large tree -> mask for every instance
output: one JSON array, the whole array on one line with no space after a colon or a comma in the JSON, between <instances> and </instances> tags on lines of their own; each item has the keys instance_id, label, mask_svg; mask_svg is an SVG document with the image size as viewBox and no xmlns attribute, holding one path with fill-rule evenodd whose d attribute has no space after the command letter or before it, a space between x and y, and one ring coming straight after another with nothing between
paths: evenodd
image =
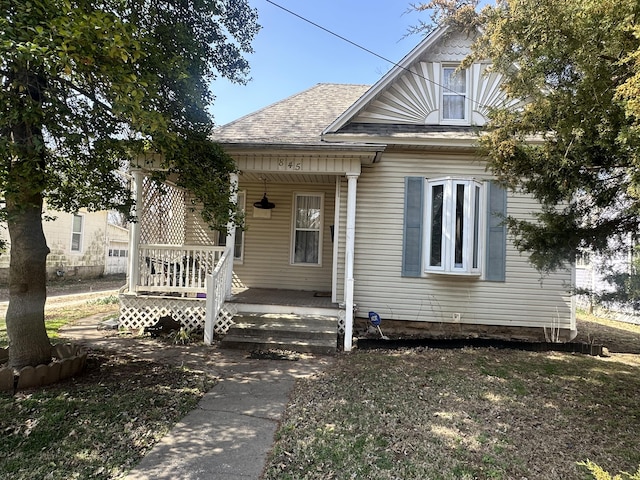
<instances>
[{"instance_id":1,"label":"large tree","mask_svg":"<svg viewBox=\"0 0 640 480\"><path fill-rule=\"evenodd\" d=\"M492 60L492 70L503 74L505 91L510 98L524 100L519 109L493 109L487 127L481 137L481 144L489 161L489 168L511 188L530 194L541 202L543 210L530 221L508 218L507 222L519 248L530 253L531 262L542 272L559 268L574 260L576 251L581 248L605 252L612 238L639 232L640 220L640 4L637 0L500 0L476 13L477 0L435 0L413 8L432 8L435 22L478 28L480 33L468 62L479 59Z\"/></svg>"},{"instance_id":2,"label":"large tree","mask_svg":"<svg viewBox=\"0 0 640 480\"><path fill-rule=\"evenodd\" d=\"M117 173L123 163L147 152L160 153L180 184L193 190L205 204L205 216L216 226L225 225L235 210L229 201L228 179L234 165L224 153L207 139L213 122L206 110L214 98L208 86L218 74L238 83L246 81L249 65L242 55L251 51L251 42L258 30L256 11L244 0L138 0L104 0L96 2L85 0L0 0L0 171L1 219L7 221L10 240L10 299L6 318L11 367L34 365L50 361L50 346L44 326L44 308L46 297L46 258L49 252L42 228L43 201L54 210L75 212L82 207L92 210L117 209L128 214L133 204L126 184Z\"/></svg>"}]
</instances>

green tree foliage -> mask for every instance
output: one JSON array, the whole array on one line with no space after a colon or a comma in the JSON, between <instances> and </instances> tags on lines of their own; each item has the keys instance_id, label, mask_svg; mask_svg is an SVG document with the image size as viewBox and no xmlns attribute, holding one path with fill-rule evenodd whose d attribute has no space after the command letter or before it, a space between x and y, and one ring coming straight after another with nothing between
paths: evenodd
<instances>
[{"instance_id":1,"label":"green tree foliage","mask_svg":"<svg viewBox=\"0 0 640 480\"><path fill-rule=\"evenodd\" d=\"M602 270L604 280L610 288L603 291L591 292L593 291L577 292L591 295L596 302L608 307L615 307L619 305L636 310L640 309L640 256L638 256L640 250L636 245L631 254L631 258L629 264L617 265L606 265Z\"/></svg>"},{"instance_id":2,"label":"green tree foliage","mask_svg":"<svg viewBox=\"0 0 640 480\"><path fill-rule=\"evenodd\" d=\"M11 243L10 300L7 322L13 367L43 362L49 357L43 323L47 247L41 224L43 201L51 208L64 211L116 209L129 214L132 204L127 186L115 172L147 151L162 154L169 172L177 174L180 186L193 187L213 226L224 225L235 210L223 188L234 166L228 157L207 139L213 122L206 110L215 97L207 85L219 75L239 83L247 80L248 64L242 55L251 51L251 42L258 30L256 11L245 0L193 1L170 0L148 1L107 0L95 2L80 0L0 0L0 194L3 198L0 214L7 221Z\"/></svg>"},{"instance_id":3,"label":"green tree foliage","mask_svg":"<svg viewBox=\"0 0 640 480\"><path fill-rule=\"evenodd\" d=\"M530 252L531 262L542 272L560 268L574 259L578 248L606 251L609 238L637 232L640 222L640 26L640 3L635 0L501 0L475 14L476 1L437 0L421 6L435 9L435 20L441 23L480 27L472 56L466 60L466 65L475 60L491 60L493 71L503 74L505 91L509 98L523 100L519 109L496 108L491 112L489 124L480 140L490 168L508 187L531 195L541 202L542 210L533 221L511 218L506 219L519 249Z\"/></svg>"}]
</instances>

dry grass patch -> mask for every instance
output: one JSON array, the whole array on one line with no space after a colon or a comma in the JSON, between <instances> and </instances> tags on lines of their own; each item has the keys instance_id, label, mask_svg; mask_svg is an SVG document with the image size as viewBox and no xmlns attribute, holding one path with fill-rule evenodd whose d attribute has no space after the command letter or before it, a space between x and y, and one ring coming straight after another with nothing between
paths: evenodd
<instances>
[{"instance_id":1,"label":"dry grass patch","mask_svg":"<svg viewBox=\"0 0 640 480\"><path fill-rule=\"evenodd\" d=\"M16 396L0 395L0 472L8 478L19 480L115 479L120 478L181 418L196 406L197 402L214 383L214 379L207 374L132 358L123 353L93 351L89 357L87 372L80 377L32 392L19 392Z\"/></svg>"},{"instance_id":2,"label":"dry grass patch","mask_svg":"<svg viewBox=\"0 0 640 480\"><path fill-rule=\"evenodd\" d=\"M640 463L637 435L640 427L640 360L619 362L616 357L600 358L571 354L469 348L454 350L419 349L394 352L378 350L340 356L334 365L322 375L298 383L282 422L264 479L347 479L356 478L401 479L588 479L587 469L577 463L590 459L609 471L635 471Z\"/></svg>"},{"instance_id":3,"label":"dry grass patch","mask_svg":"<svg viewBox=\"0 0 640 480\"><path fill-rule=\"evenodd\" d=\"M578 335L576 341L599 344L605 346L609 352L616 353L640 354L640 325L636 325L619 321L599 317L583 312L579 312L577 321Z\"/></svg>"}]
</instances>

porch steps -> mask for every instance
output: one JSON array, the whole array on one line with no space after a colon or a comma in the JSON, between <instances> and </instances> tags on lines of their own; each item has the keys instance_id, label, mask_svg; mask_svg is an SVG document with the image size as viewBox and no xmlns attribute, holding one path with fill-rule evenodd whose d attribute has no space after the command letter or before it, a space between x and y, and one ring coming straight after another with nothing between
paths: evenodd
<instances>
[{"instance_id":1,"label":"porch steps","mask_svg":"<svg viewBox=\"0 0 640 480\"><path fill-rule=\"evenodd\" d=\"M221 347L249 350L270 350L274 349L294 351L303 353L334 354L337 348L338 322L336 317L323 315L268 313L242 313L234 318L234 323L221 341Z\"/></svg>"}]
</instances>

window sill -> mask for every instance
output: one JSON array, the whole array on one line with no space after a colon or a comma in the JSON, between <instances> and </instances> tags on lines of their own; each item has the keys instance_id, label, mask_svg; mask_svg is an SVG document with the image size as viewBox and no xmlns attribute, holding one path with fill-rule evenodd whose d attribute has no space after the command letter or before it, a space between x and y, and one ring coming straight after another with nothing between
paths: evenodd
<instances>
[{"instance_id":1,"label":"window sill","mask_svg":"<svg viewBox=\"0 0 640 480\"><path fill-rule=\"evenodd\" d=\"M482 272L464 272L444 271L426 270L423 274L430 275L450 276L459 277L463 277L475 279L479 279L482 275Z\"/></svg>"}]
</instances>

